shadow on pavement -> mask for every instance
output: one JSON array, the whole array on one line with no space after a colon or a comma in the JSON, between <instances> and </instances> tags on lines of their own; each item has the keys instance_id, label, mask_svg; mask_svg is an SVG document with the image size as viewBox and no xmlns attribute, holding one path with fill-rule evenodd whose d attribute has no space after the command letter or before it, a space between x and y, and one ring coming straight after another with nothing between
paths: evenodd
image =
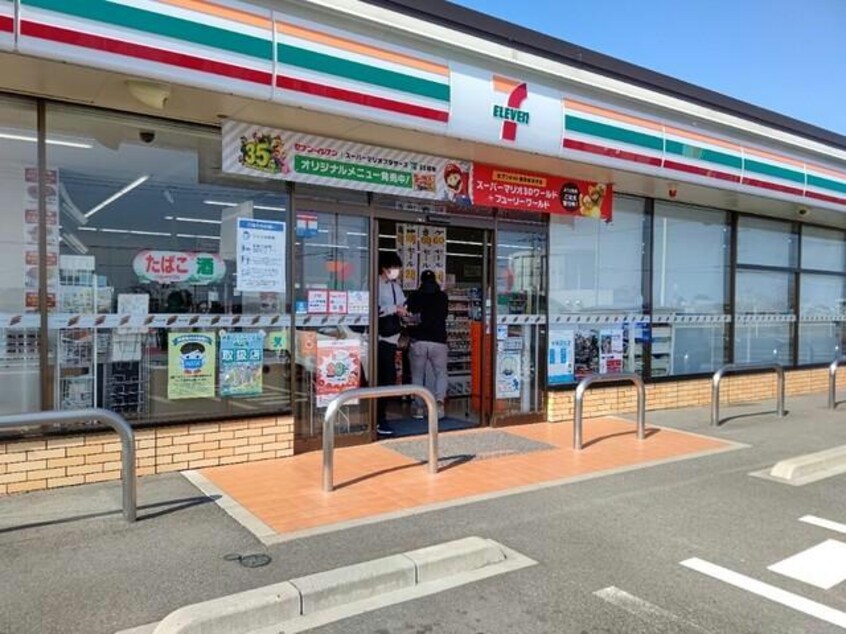
<instances>
[{"instance_id":1,"label":"shadow on pavement","mask_svg":"<svg viewBox=\"0 0 846 634\"><path fill-rule=\"evenodd\" d=\"M138 506L138 514L137 521L141 522L188 509L194 507L214 502L221 497L217 495L210 496L200 496L147 504ZM66 518L61 518L8 527L0 529L0 534L55 525L67 524L92 519L121 515L122 509L85 514ZM161 509L147 513L143 513L144 510Z\"/></svg>"}]
</instances>

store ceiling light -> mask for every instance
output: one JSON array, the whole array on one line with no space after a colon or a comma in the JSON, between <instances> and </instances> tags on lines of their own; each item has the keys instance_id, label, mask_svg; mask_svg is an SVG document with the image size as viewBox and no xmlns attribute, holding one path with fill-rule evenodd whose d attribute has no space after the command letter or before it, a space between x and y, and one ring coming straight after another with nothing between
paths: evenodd
<instances>
[{"instance_id":1,"label":"store ceiling light","mask_svg":"<svg viewBox=\"0 0 846 634\"><path fill-rule=\"evenodd\" d=\"M242 203L235 202L228 202L213 200L204 200L203 203L207 205L213 206L232 207L236 207ZM271 206L257 205L253 205L253 209L260 210L273 211L286 212L286 207Z\"/></svg>"},{"instance_id":2,"label":"store ceiling light","mask_svg":"<svg viewBox=\"0 0 846 634\"><path fill-rule=\"evenodd\" d=\"M48 145L81 149L92 149L93 145L88 143L47 138L45 143ZM0 139L36 143L37 141L37 137L33 136L5 133L0 133Z\"/></svg>"},{"instance_id":3,"label":"store ceiling light","mask_svg":"<svg viewBox=\"0 0 846 634\"><path fill-rule=\"evenodd\" d=\"M147 181L150 177L150 175L143 175L94 207L84 214L85 218L89 218L96 213L100 211L107 206Z\"/></svg>"},{"instance_id":4,"label":"store ceiling light","mask_svg":"<svg viewBox=\"0 0 846 634\"><path fill-rule=\"evenodd\" d=\"M179 222L186 222L206 224L210 224L219 225L223 223L219 220L187 217L175 217L175 220Z\"/></svg>"},{"instance_id":5,"label":"store ceiling light","mask_svg":"<svg viewBox=\"0 0 846 634\"><path fill-rule=\"evenodd\" d=\"M219 241L221 237L209 235L185 234L176 234L176 238L203 239L215 240Z\"/></svg>"}]
</instances>

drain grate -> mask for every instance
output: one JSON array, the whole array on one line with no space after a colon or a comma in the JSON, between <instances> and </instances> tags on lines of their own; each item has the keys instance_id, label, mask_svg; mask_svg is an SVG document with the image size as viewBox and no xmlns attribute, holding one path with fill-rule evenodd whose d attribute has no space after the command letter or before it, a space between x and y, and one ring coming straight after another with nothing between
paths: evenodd
<instances>
[{"instance_id":1,"label":"drain grate","mask_svg":"<svg viewBox=\"0 0 846 634\"><path fill-rule=\"evenodd\" d=\"M499 458L538 451L555 449L555 446L499 430L484 430L463 434L445 434L439 436L439 466L445 467L476 460ZM428 453L428 439L424 437L412 440L400 440L383 443L384 447L420 462L426 462Z\"/></svg>"},{"instance_id":2,"label":"drain grate","mask_svg":"<svg viewBox=\"0 0 846 634\"><path fill-rule=\"evenodd\" d=\"M266 554L256 554L242 555L235 553L224 555L223 559L227 561L236 561L241 565L247 568L259 568L267 565L272 562L272 557Z\"/></svg>"}]
</instances>

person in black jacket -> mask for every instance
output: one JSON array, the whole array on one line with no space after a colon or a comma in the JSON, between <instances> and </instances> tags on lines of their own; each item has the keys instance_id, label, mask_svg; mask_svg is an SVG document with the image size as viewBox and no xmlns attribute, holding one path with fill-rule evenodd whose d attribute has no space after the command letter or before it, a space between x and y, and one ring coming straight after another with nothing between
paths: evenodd
<instances>
[{"instance_id":1,"label":"person in black jacket","mask_svg":"<svg viewBox=\"0 0 846 634\"><path fill-rule=\"evenodd\" d=\"M437 401L439 419L445 417L444 404L447 390L448 378L447 370L448 352L446 323L448 315L448 297L441 289L432 270L426 270L421 273L419 290L407 301L408 312L417 318L417 325L410 330L411 341L410 354L412 380L414 384L427 387L434 395ZM425 410L423 404L419 402L413 415L417 418L422 418Z\"/></svg>"}]
</instances>

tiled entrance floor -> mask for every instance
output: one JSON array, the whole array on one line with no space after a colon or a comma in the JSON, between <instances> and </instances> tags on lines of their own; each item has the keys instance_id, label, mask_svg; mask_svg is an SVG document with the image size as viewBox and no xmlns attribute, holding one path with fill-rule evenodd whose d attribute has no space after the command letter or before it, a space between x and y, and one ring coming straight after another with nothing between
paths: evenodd
<instances>
[{"instance_id":1,"label":"tiled entrance floor","mask_svg":"<svg viewBox=\"0 0 846 634\"><path fill-rule=\"evenodd\" d=\"M389 449L391 441L335 450L335 492L322 492L322 452L314 452L289 458L205 469L200 472L202 476L282 537L326 529L332 525L371 520L380 516L414 511L429 506L463 502L479 497L506 493L512 490L580 477L725 450L737 446L732 443L664 428L648 427L645 441L637 441L633 423L614 418L585 420L583 451L572 451L572 425L568 423L545 423L505 428L506 433L552 445L550 449L500 457L455 462L435 475L428 474L425 465ZM449 434L476 434L485 430L472 430Z\"/></svg>"}]
</instances>

